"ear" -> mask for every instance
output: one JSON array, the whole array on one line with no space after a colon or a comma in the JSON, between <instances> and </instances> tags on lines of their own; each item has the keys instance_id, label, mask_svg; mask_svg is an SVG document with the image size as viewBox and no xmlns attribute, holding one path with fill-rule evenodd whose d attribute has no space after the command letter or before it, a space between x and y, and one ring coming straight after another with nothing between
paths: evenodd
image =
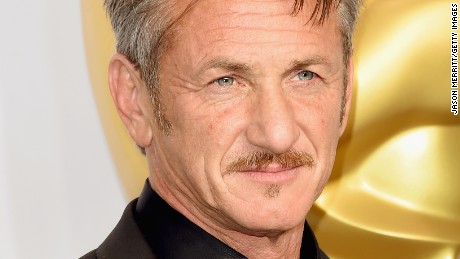
<instances>
[{"instance_id":1,"label":"ear","mask_svg":"<svg viewBox=\"0 0 460 259\"><path fill-rule=\"evenodd\" d=\"M129 133L138 146L146 148L146 147L150 146L152 139L152 130L147 110L142 108L148 106L144 103L147 98L141 94L146 94L145 87L143 80L141 80L139 72L131 62L123 55L117 53L112 58L109 65L109 85L110 91L119 115L126 127Z\"/></svg>"},{"instance_id":2,"label":"ear","mask_svg":"<svg viewBox=\"0 0 460 259\"><path fill-rule=\"evenodd\" d=\"M344 96L345 100L344 99L345 104L344 105L344 112L341 125L340 126L340 135L341 137L346 128L348 119L349 117L351 106L351 102L353 90L354 72L353 54L351 54L348 61L347 71L348 75L346 85Z\"/></svg>"}]
</instances>

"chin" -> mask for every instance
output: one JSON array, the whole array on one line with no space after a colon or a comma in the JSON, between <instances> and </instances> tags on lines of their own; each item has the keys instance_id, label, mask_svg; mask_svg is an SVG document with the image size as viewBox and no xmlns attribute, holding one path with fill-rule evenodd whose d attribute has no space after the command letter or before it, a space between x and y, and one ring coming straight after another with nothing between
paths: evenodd
<instances>
[{"instance_id":1,"label":"chin","mask_svg":"<svg viewBox=\"0 0 460 259\"><path fill-rule=\"evenodd\" d=\"M231 224L238 230L251 234L286 231L303 225L307 214L314 202L316 197L316 190L318 186L318 180L313 172L299 171L292 174L288 174L282 177L263 178L257 175L251 175L239 173L226 176L214 189L220 191L215 193L217 209L221 214L219 219Z\"/></svg>"},{"instance_id":2,"label":"chin","mask_svg":"<svg viewBox=\"0 0 460 259\"><path fill-rule=\"evenodd\" d=\"M270 233L274 234L291 230L304 224L306 215L312 204L312 202L308 202L307 199L298 199L294 200L289 197L278 197L276 201L266 201L263 203L257 202L244 204L244 203L235 204L235 207L226 211L236 224L241 227L243 231L253 235L267 235Z\"/></svg>"}]
</instances>

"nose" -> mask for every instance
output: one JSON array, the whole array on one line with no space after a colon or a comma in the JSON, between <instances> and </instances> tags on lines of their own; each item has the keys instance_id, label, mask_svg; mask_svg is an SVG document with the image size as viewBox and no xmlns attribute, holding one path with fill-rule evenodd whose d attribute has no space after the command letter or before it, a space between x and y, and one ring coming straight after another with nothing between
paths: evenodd
<instances>
[{"instance_id":1,"label":"nose","mask_svg":"<svg viewBox=\"0 0 460 259\"><path fill-rule=\"evenodd\" d=\"M254 102L253 102L251 122L247 128L246 135L249 142L254 145L272 152L276 154L280 154L290 150L299 137L300 132L294 117L294 112L283 89L279 85L271 87L266 87L257 91Z\"/></svg>"}]
</instances>

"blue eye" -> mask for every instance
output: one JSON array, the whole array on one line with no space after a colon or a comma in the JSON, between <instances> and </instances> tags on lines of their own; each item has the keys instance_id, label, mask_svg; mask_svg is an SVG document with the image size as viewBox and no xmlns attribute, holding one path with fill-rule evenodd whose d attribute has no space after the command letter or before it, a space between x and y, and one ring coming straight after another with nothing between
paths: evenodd
<instances>
[{"instance_id":1,"label":"blue eye","mask_svg":"<svg viewBox=\"0 0 460 259\"><path fill-rule=\"evenodd\" d=\"M212 82L215 83L220 86L225 87L229 86L234 84L235 80L234 78L230 77L223 77L218 79Z\"/></svg>"},{"instance_id":2,"label":"blue eye","mask_svg":"<svg viewBox=\"0 0 460 259\"><path fill-rule=\"evenodd\" d=\"M313 79L313 78L315 75L313 72L305 70L302 71L295 76L300 80L304 80L307 81Z\"/></svg>"}]
</instances>

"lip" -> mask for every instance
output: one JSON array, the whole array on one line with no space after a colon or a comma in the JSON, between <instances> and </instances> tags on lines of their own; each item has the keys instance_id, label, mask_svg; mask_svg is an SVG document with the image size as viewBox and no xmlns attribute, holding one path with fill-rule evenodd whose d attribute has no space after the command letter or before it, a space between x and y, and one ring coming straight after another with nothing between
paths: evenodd
<instances>
[{"instance_id":1,"label":"lip","mask_svg":"<svg viewBox=\"0 0 460 259\"><path fill-rule=\"evenodd\" d=\"M234 173L241 174L249 178L254 181L262 183L273 184L279 184L291 181L296 177L300 170L299 169L304 166L300 166L291 168L283 168L279 166L275 165L270 165L266 168L262 169L255 171L257 170L238 171Z\"/></svg>"}]
</instances>

